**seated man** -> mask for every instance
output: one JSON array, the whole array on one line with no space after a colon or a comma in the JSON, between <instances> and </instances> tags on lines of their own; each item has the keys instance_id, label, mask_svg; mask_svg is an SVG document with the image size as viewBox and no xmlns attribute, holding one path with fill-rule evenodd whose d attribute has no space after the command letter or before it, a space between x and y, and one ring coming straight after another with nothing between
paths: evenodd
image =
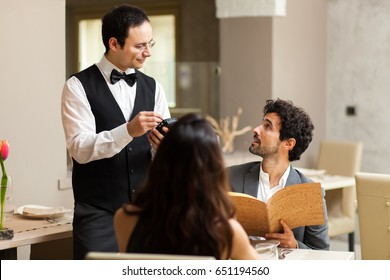
<instances>
[{"instance_id":1,"label":"seated man","mask_svg":"<svg viewBox=\"0 0 390 280\"><path fill-rule=\"evenodd\" d=\"M251 153L262 157L262 161L253 162L232 166L228 168L231 183L233 191L249 194L265 202L276 192L286 186L308 182L312 182L289 164L291 161L299 160L301 155L307 148L312 139L314 127L310 118L304 110L295 106L291 101L286 101L279 99L267 101L263 111L264 115L263 119L260 125L253 130L254 133L253 140L249 149ZM275 239L280 241L280 247L285 248L294 248L328 250L329 246L328 226L327 222L326 205L324 200L325 219L326 223L323 225L300 227L292 229L283 221L280 222L285 232L281 233L269 233L265 235L266 239ZM323 189L323 196L326 194Z\"/></svg>"}]
</instances>

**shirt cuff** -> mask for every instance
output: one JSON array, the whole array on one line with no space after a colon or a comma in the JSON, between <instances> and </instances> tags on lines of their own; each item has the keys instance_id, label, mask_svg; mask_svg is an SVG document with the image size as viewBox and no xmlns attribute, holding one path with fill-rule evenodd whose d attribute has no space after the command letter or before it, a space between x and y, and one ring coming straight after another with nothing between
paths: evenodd
<instances>
[{"instance_id":1,"label":"shirt cuff","mask_svg":"<svg viewBox=\"0 0 390 280\"><path fill-rule=\"evenodd\" d=\"M113 138L116 143L121 146L125 146L134 139L133 138L133 137L129 135L127 128L127 123L124 123L124 124L115 128L111 131L112 135Z\"/></svg>"}]
</instances>

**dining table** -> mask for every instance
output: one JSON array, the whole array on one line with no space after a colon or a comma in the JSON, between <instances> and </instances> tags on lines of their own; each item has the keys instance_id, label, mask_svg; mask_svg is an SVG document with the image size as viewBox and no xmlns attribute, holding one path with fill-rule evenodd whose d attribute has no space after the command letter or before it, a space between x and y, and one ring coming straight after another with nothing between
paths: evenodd
<instances>
[{"instance_id":1,"label":"dining table","mask_svg":"<svg viewBox=\"0 0 390 280\"><path fill-rule=\"evenodd\" d=\"M301 249L279 249L279 259L286 260L355 260L355 253L348 251L331 251L321 250Z\"/></svg>"},{"instance_id":2,"label":"dining table","mask_svg":"<svg viewBox=\"0 0 390 280\"><path fill-rule=\"evenodd\" d=\"M304 249L296 248L298 249L284 248L279 247L280 242L276 240L267 240L262 237L250 236L249 240L251 244L258 254L260 259L271 260L355 260L355 252L345 251L323 250Z\"/></svg>"},{"instance_id":3,"label":"dining table","mask_svg":"<svg viewBox=\"0 0 390 280\"><path fill-rule=\"evenodd\" d=\"M73 214L69 213L60 218L52 219L54 218L40 218L38 219L25 217L19 214L15 214L5 221L5 227L13 230L14 234L13 239L0 240L0 260L9 259L17 259L17 247L28 245L38 244L72 237L72 220Z\"/></svg>"},{"instance_id":4,"label":"dining table","mask_svg":"<svg viewBox=\"0 0 390 280\"><path fill-rule=\"evenodd\" d=\"M304 175L315 182L319 182L325 190L326 191L336 189L354 187L355 185L355 179L354 177L335 175L328 174L327 175L326 170L322 170L302 168L295 168L299 171Z\"/></svg>"},{"instance_id":5,"label":"dining table","mask_svg":"<svg viewBox=\"0 0 390 280\"><path fill-rule=\"evenodd\" d=\"M71 214L57 220L43 219L33 219L24 217L16 213L12 218L5 223L6 227L14 229L14 237L9 240L0 240L0 259L17 259L16 248L20 246L38 244L56 240L66 239L72 237L72 223ZM352 260L356 258L354 252L342 251L309 250L305 249L283 249L279 248L279 259L292 260Z\"/></svg>"}]
</instances>

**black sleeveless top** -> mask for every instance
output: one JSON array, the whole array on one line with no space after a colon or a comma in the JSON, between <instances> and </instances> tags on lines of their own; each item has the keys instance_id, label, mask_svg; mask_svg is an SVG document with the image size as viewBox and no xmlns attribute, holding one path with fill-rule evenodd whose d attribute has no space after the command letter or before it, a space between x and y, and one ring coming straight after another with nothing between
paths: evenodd
<instances>
[{"instance_id":1,"label":"black sleeveless top","mask_svg":"<svg viewBox=\"0 0 390 280\"><path fill-rule=\"evenodd\" d=\"M129 239L126 251L130 253L146 253L146 250L144 242L145 242L145 239L142 232L143 231L144 223L144 219L139 218L137 223L134 229L132 234ZM153 252L155 253L157 253L158 252ZM151 253L153 253L152 252L148 252Z\"/></svg>"},{"instance_id":2,"label":"black sleeveless top","mask_svg":"<svg viewBox=\"0 0 390 280\"><path fill-rule=\"evenodd\" d=\"M214 256L217 260L220 256L215 256L211 249L204 252L198 254L193 252L183 251L178 251L170 247L169 242L164 238L163 234L154 238L153 243L158 243L155 246L149 245L146 238L150 236L146 231L146 223L150 220L146 217L139 216L138 221L129 239L127 247L125 252L132 253L139 253L162 254L166 254L189 255Z\"/></svg>"}]
</instances>

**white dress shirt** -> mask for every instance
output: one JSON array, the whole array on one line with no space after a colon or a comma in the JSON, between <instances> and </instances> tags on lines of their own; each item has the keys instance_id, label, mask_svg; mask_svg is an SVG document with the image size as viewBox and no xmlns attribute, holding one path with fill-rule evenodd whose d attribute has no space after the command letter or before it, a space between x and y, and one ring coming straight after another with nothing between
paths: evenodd
<instances>
[{"instance_id":1,"label":"white dress shirt","mask_svg":"<svg viewBox=\"0 0 390 280\"><path fill-rule=\"evenodd\" d=\"M276 192L285 187L287 179L289 175L290 171L290 164L279 181L278 185L271 188L270 185L269 174L264 172L262 169L262 164L260 164L259 182L257 198L263 202L267 202Z\"/></svg>"},{"instance_id":2,"label":"white dress shirt","mask_svg":"<svg viewBox=\"0 0 390 280\"><path fill-rule=\"evenodd\" d=\"M133 138L128 134L126 122L119 126L109 131L103 131L97 134L96 133L95 119L93 114L84 89L80 81L74 75L65 82L62 94L62 119L66 141L67 148L74 159L81 164L96 160L112 157L121 151ZM98 64L96 64L106 81L108 86L120 108L127 122L129 121L132 113L136 94L137 83L131 88L123 79L114 84L110 84L110 76L112 69L120 70L107 60L104 55ZM155 104L154 111L160 113L164 119L170 117L170 114L164 90L161 85L156 80ZM135 69L126 69L126 74L134 73Z\"/></svg>"}]
</instances>

